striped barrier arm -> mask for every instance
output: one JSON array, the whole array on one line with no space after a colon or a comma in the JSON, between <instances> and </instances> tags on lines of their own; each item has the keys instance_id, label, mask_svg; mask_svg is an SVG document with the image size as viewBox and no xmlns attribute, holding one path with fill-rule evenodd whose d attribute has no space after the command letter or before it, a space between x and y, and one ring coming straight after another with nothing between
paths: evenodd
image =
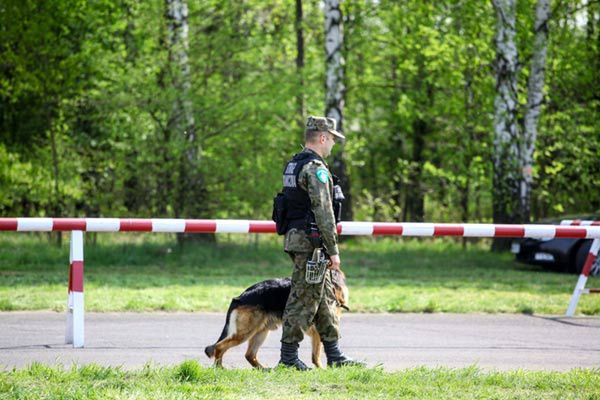
<instances>
[{"instance_id":1,"label":"striped barrier arm","mask_svg":"<svg viewBox=\"0 0 600 400\"><path fill-rule=\"evenodd\" d=\"M174 233L276 233L275 224L270 221L246 220L168 219L106 218L0 218L0 231L35 232L72 231L71 238L67 316L66 343L72 343L74 347L84 347L83 250L83 232L151 232ZM337 226L338 233L342 235L393 235L409 237L429 237L452 236L458 237L555 238L578 238L595 239L584 269L588 274L600 246L600 221L586 221L571 220L562 222L561 226L549 225L454 224L414 223L340 222ZM573 315L580 293L597 292L593 289L585 289L586 275L582 274L574 292L567 314Z\"/></svg>"},{"instance_id":2,"label":"striped barrier arm","mask_svg":"<svg viewBox=\"0 0 600 400\"><path fill-rule=\"evenodd\" d=\"M0 218L0 231L40 232L57 231L115 232L153 232L176 233L275 233L275 224L271 221L247 220L233 220L173 219L87 218ZM354 222L340 222L337 226L338 233L342 235L387 235L429 237L449 236L462 237L563 238L586 238L593 239L600 238L600 224L578 225L547 225L457 224Z\"/></svg>"},{"instance_id":3,"label":"striped barrier arm","mask_svg":"<svg viewBox=\"0 0 600 400\"><path fill-rule=\"evenodd\" d=\"M582 226L600 226L600 221L584 220L561 220L561 225Z\"/></svg>"}]
</instances>

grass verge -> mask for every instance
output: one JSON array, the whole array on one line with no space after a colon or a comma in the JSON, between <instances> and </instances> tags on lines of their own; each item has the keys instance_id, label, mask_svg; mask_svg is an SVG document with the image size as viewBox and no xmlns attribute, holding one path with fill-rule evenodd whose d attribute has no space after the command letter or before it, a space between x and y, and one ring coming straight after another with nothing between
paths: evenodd
<instances>
[{"instance_id":1,"label":"grass verge","mask_svg":"<svg viewBox=\"0 0 600 400\"><path fill-rule=\"evenodd\" d=\"M577 369L566 372L535 372L525 371L503 372L484 372L474 367L462 369L437 369L419 368L390 373L377 369L349 368L303 372L278 369L268 371L244 370L226 370L201 367L196 361L187 361L175 367L156 367L148 366L136 371L126 371L119 368L97 366L93 364L69 369L48 366L35 363L24 369L0 373L0 398L6 399L158 399L381 399L600 399L600 371Z\"/></svg>"},{"instance_id":2,"label":"grass verge","mask_svg":"<svg viewBox=\"0 0 600 400\"><path fill-rule=\"evenodd\" d=\"M420 312L564 314L577 278L571 275L543 271L536 267L516 263L510 254L493 254L482 246L472 245L465 251L459 243L441 239L423 241L385 238L347 241L342 244L342 265L347 276L350 289L350 306L353 312ZM98 244L85 243L85 301L87 311L225 311L231 299L256 281L274 277L288 276L292 270L289 258L282 252L280 243L273 238L241 240L209 244L200 243L180 248L169 235L99 234ZM2 233L0 237L0 310L65 310L68 278L68 242L59 247L49 244L41 235ZM600 296L582 296L577 310L580 315L600 315ZM591 278L587 286L593 286L598 278Z\"/></svg>"}]
</instances>

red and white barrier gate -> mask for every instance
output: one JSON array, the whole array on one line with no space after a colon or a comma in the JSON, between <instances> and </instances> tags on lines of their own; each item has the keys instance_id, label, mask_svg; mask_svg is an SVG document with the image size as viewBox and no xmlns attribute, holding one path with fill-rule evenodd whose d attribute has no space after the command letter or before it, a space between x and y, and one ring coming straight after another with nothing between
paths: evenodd
<instances>
[{"instance_id":1,"label":"red and white barrier gate","mask_svg":"<svg viewBox=\"0 0 600 400\"><path fill-rule=\"evenodd\" d=\"M72 231L69 282L69 299L68 303L66 341L76 347L84 347L83 257L83 232L137 232L190 233L276 233L275 224L270 221L228 220L138 219L96 218L0 218L0 231L19 231L23 232L46 231ZM429 237L450 236L460 237L565 238L581 238L600 239L600 226L581 224L576 226L534 225L457 224L409 223L345 222L340 222L337 226L338 233L342 235L389 235Z\"/></svg>"},{"instance_id":2,"label":"red and white barrier gate","mask_svg":"<svg viewBox=\"0 0 600 400\"><path fill-rule=\"evenodd\" d=\"M600 247L600 239L594 239L589 252L587 256L581 273L579 277L566 312L566 316L573 317L581 294L589 294L596 293L600 294L600 289L586 289L585 287L589 276L598 254ZM579 226L600 226L600 221L563 220L565 221L561 221L561 225Z\"/></svg>"}]
</instances>

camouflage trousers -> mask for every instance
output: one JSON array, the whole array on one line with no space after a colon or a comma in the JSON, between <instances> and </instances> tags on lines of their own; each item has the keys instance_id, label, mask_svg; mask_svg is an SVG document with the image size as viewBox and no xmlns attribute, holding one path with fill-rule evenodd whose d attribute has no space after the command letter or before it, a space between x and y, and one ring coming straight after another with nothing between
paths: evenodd
<instances>
[{"instance_id":1,"label":"camouflage trousers","mask_svg":"<svg viewBox=\"0 0 600 400\"><path fill-rule=\"evenodd\" d=\"M337 313L337 304L334 294L331 273L328 269L323 280L320 284L308 284L305 279L306 264L313 253L293 253L294 267L291 290L283 316L283 331L281 341L287 343L298 343L304 338L304 334L313 323L322 340L330 341L339 340L339 319Z\"/></svg>"}]
</instances>

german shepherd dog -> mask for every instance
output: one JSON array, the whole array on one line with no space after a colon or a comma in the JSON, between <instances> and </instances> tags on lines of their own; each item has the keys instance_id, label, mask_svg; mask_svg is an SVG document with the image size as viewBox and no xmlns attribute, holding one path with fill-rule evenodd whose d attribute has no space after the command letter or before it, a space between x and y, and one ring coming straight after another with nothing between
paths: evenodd
<instances>
[{"instance_id":1,"label":"german shepherd dog","mask_svg":"<svg viewBox=\"0 0 600 400\"><path fill-rule=\"evenodd\" d=\"M222 359L227 350L249 340L245 357L252 366L259 369L266 368L257 360L257 352L266 339L270 330L276 330L282 323L283 314L291 288L291 278L280 278L260 282L246 289L240 296L233 298L228 309L225 323L221 335L216 343L205 348L205 354L210 358L215 358L214 365L222 368ZM349 295L343 271L332 270L332 279L337 305L337 314L341 316L341 308L348 310L347 304ZM311 325L306 333L311 337L312 345L312 362L318 369L323 367L320 359L322 344L318 333L314 325Z\"/></svg>"}]
</instances>

